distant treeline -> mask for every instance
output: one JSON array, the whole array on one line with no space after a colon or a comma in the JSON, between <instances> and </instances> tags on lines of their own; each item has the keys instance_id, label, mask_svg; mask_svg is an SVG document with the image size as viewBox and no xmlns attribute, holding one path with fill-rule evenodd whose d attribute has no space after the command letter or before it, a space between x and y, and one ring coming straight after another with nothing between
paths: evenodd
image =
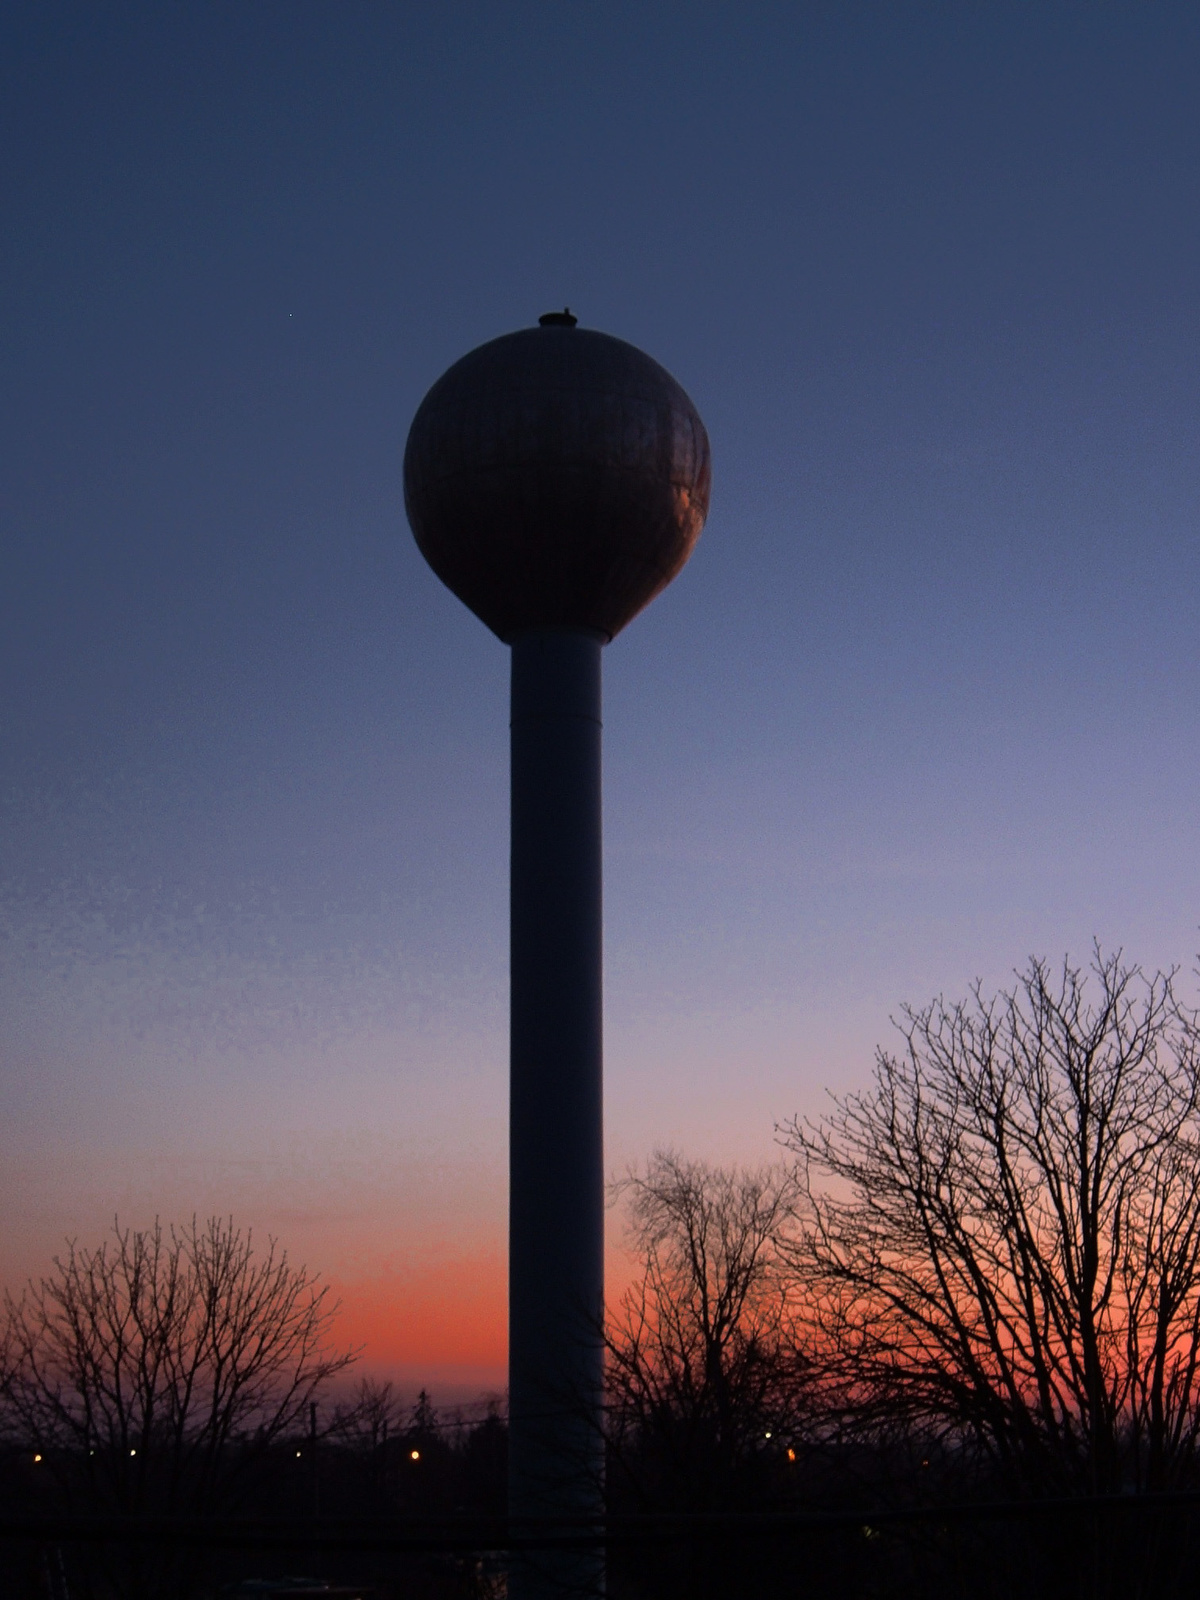
<instances>
[{"instance_id":1,"label":"distant treeline","mask_svg":"<svg viewBox=\"0 0 1200 1600\"><path fill-rule=\"evenodd\" d=\"M870 1086L833 1103L826 1118L780 1127L781 1159L760 1171L726 1170L662 1151L617 1185L639 1273L607 1321L606 1497L610 1515L609 1594L647 1600L832 1592L845 1596L1176 1597L1194 1589L1200 1425L1200 1020L1177 997L1173 980L1097 954L1089 971L1031 963L1007 993L903 1013L899 1050L879 1052ZM374 1583L380 1596L501 1595L506 1428L501 1408L477 1417L439 1415L425 1396L412 1408L369 1380L338 1407L326 1395L350 1358L334 1346L327 1294L273 1246L258 1256L230 1221L172 1231L116 1232L100 1250L71 1249L7 1314L0 1396L5 1506L107 1516L256 1518L310 1528L355 1518L383 1527L495 1525L497 1550L323 1555L297 1546L294 1569ZM27 1547L23 1580L32 1592L144 1599L209 1592L219 1579L279 1573L281 1552L200 1557L162 1546L67 1544Z\"/></svg>"}]
</instances>

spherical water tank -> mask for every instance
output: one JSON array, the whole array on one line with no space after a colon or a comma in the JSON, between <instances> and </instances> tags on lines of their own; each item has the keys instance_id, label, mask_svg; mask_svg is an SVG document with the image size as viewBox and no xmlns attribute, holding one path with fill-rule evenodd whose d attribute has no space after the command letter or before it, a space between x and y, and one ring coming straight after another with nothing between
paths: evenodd
<instances>
[{"instance_id":1,"label":"spherical water tank","mask_svg":"<svg viewBox=\"0 0 1200 1600\"><path fill-rule=\"evenodd\" d=\"M566 312L544 316L538 326L499 337L459 359L430 389L411 424L404 460L405 507L418 545L437 575L504 641L535 628L587 629L609 640L661 591L685 564L705 522L710 492L710 451L704 424L682 387L649 356L617 338L578 327Z\"/></svg>"}]
</instances>

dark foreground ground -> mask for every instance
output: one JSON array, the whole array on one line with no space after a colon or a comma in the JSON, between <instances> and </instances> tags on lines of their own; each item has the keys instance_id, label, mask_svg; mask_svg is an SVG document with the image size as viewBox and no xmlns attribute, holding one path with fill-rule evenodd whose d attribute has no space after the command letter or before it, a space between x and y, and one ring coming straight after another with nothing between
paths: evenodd
<instances>
[{"instance_id":1,"label":"dark foreground ground","mask_svg":"<svg viewBox=\"0 0 1200 1600\"><path fill-rule=\"evenodd\" d=\"M392 1438L342 1443L301 1438L246 1460L219 1509L164 1504L153 1480L137 1506L105 1504L80 1462L0 1454L0 1600L357 1600L500 1600L506 1591L505 1427L498 1414L464 1428L421 1428ZM668 1480L610 1463L607 1562L609 1600L757 1600L770 1596L837 1596L839 1600L1013 1600L1173 1600L1195 1596L1200 1565L1200 1495L1012 1501L944 1467L934 1483L895 1471L851 1472L769 1451L722 1485L693 1479L684 1495Z\"/></svg>"}]
</instances>

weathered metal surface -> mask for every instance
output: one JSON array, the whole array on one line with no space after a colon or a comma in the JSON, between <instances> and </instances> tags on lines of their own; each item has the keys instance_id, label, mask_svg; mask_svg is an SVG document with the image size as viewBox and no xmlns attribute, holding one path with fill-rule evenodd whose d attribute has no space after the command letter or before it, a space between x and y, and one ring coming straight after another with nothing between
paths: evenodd
<instances>
[{"instance_id":1,"label":"weathered metal surface","mask_svg":"<svg viewBox=\"0 0 1200 1600\"><path fill-rule=\"evenodd\" d=\"M405 506L418 545L438 576L500 637L508 641L526 630L553 627L588 630L610 639L671 581L687 560L704 524L710 492L710 451L704 424L681 386L649 356L617 338L572 326L558 313L555 320L490 341L456 362L428 392L411 425L404 461Z\"/></svg>"}]
</instances>

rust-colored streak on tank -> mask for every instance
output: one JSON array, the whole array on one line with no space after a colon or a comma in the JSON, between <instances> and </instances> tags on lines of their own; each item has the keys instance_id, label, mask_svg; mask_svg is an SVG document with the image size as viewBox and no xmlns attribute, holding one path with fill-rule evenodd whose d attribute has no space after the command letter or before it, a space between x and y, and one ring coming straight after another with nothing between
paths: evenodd
<instances>
[{"instance_id":1,"label":"rust-colored streak on tank","mask_svg":"<svg viewBox=\"0 0 1200 1600\"><path fill-rule=\"evenodd\" d=\"M703 423L682 387L649 356L615 337L572 326L564 315L482 345L452 366L427 394L412 424L404 460L405 504L417 543L434 571L502 640L532 629L585 629L610 640L671 581L688 559L706 518L710 486L710 449Z\"/></svg>"}]
</instances>

